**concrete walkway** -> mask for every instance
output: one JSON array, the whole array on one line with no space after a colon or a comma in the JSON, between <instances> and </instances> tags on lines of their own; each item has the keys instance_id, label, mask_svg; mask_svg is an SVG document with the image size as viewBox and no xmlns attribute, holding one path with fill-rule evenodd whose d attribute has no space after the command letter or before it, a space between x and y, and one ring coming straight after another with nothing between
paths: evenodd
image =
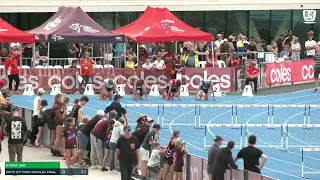
<instances>
[{"instance_id":1,"label":"concrete walkway","mask_svg":"<svg viewBox=\"0 0 320 180\"><path fill-rule=\"evenodd\" d=\"M23 156L23 161L34 162L39 162L43 161L48 162L54 161L56 162L60 162L61 169L62 168L66 168L65 161L62 160L62 158L52 157L50 152L48 149L42 148L28 147L24 147ZM60 177L58 176L42 176L44 175L38 176L31 176L33 175L25 176L14 176L4 175L5 173L4 162L9 161L7 139L5 139L2 143L2 150L3 150L0 155L0 164L2 172L0 176L0 180L58 180L56 179ZM105 179L119 180L121 179L119 174L111 174L107 172L102 172L99 170L90 170L89 168L89 175L77 176L64 176L60 175L63 179L64 180L88 180L88 178L96 180L107 180Z\"/></svg>"}]
</instances>

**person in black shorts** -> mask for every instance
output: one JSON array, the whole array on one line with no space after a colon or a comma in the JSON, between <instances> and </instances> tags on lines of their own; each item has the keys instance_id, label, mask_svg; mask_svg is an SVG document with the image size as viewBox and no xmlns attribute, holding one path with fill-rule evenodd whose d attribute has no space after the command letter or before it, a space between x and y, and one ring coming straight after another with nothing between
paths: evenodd
<instances>
[{"instance_id":1,"label":"person in black shorts","mask_svg":"<svg viewBox=\"0 0 320 180\"><path fill-rule=\"evenodd\" d=\"M180 100L181 100L180 95L181 84L181 80L177 79L177 80L175 79L171 79L169 83L166 90L167 90L167 92L163 94L163 99L170 100L171 97L171 100L174 100L174 96L178 98Z\"/></svg>"},{"instance_id":2,"label":"person in black shorts","mask_svg":"<svg viewBox=\"0 0 320 180\"><path fill-rule=\"evenodd\" d=\"M100 98L100 100L112 100L114 92L116 94L118 94L117 85L113 79L106 79L103 84L101 91Z\"/></svg>"},{"instance_id":3,"label":"person in black shorts","mask_svg":"<svg viewBox=\"0 0 320 180\"><path fill-rule=\"evenodd\" d=\"M148 100L146 91L146 87L145 83L143 79L140 79L135 81L133 89L133 93L132 100L143 100L143 94L145 94L146 101L147 100Z\"/></svg>"},{"instance_id":4,"label":"person in black shorts","mask_svg":"<svg viewBox=\"0 0 320 180\"><path fill-rule=\"evenodd\" d=\"M77 155L76 151L77 147L77 130L75 127L75 122L73 118L71 117L67 117L65 121L65 127L66 127L63 132L63 136L65 144L66 163L66 164L69 169L74 163L75 163L77 159Z\"/></svg>"},{"instance_id":5,"label":"person in black shorts","mask_svg":"<svg viewBox=\"0 0 320 180\"><path fill-rule=\"evenodd\" d=\"M237 162L238 159L243 158L244 165L244 169L248 171L254 172L260 174L261 174L261 170L264 166L267 160L267 156L259 149L255 147L256 141L257 139L255 135L250 135L248 139L248 141L249 145L246 147L241 149L240 151L234 159L234 162ZM259 159L262 158L262 161L260 165Z\"/></svg>"},{"instance_id":6,"label":"person in black shorts","mask_svg":"<svg viewBox=\"0 0 320 180\"><path fill-rule=\"evenodd\" d=\"M314 70L315 86L315 90L312 92L318 92L318 80L320 72L320 47L319 44L316 48L316 53L313 58L314 62Z\"/></svg>"},{"instance_id":7,"label":"person in black shorts","mask_svg":"<svg viewBox=\"0 0 320 180\"><path fill-rule=\"evenodd\" d=\"M183 172L184 158L183 159L184 154L187 154L188 152L185 141L179 138L176 142L175 156L174 169L174 176L176 180L182 180L183 176Z\"/></svg>"}]
</instances>

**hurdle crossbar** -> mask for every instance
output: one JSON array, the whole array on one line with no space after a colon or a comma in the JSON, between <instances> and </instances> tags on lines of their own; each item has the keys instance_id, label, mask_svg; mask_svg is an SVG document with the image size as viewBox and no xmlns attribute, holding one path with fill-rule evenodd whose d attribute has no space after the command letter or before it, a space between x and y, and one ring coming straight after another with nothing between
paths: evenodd
<instances>
[{"instance_id":1,"label":"hurdle crossbar","mask_svg":"<svg viewBox=\"0 0 320 180\"><path fill-rule=\"evenodd\" d=\"M307 174L320 174L320 171L316 172L308 172L304 171L304 152L319 152L320 154L320 147L318 148L302 148L300 149L301 153L301 177L307 179L309 179L303 175Z\"/></svg>"}]
</instances>

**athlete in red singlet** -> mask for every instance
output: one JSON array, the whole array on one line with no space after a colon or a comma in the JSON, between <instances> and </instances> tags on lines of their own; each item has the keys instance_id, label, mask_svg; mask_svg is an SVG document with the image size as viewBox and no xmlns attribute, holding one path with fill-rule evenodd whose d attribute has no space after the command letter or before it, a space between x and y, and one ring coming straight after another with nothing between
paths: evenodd
<instances>
[{"instance_id":1,"label":"athlete in red singlet","mask_svg":"<svg viewBox=\"0 0 320 180\"><path fill-rule=\"evenodd\" d=\"M166 180L169 173L170 173L169 178L169 179L173 179L174 171L173 158L173 154L176 147L176 139L180 138L179 137L180 131L174 129L173 134L167 147L165 150L164 159L164 165L163 169L162 180Z\"/></svg>"},{"instance_id":2,"label":"athlete in red singlet","mask_svg":"<svg viewBox=\"0 0 320 180\"><path fill-rule=\"evenodd\" d=\"M175 96L180 100L181 100L180 95L181 82L178 78L177 80L175 79L171 79L169 83L166 90L167 90L167 92L163 94L163 99L170 100L170 96L172 100L174 100L174 96Z\"/></svg>"}]
</instances>

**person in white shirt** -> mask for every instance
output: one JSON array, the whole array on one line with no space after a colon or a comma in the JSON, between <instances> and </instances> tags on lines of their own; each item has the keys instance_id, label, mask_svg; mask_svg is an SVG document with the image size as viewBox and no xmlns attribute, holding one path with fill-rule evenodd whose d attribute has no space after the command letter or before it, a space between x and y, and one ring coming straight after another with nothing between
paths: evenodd
<instances>
[{"instance_id":1,"label":"person in white shirt","mask_svg":"<svg viewBox=\"0 0 320 180\"><path fill-rule=\"evenodd\" d=\"M164 60L161 59L161 56L157 56L155 62L154 60L153 66L155 69L162 70L166 68Z\"/></svg>"},{"instance_id":2,"label":"person in white shirt","mask_svg":"<svg viewBox=\"0 0 320 180\"><path fill-rule=\"evenodd\" d=\"M114 171L115 167L114 164L115 156L115 152L117 144L119 137L123 135L123 130L125 122L124 118L120 118L119 120L115 122L111 137L109 142L109 146L111 153L110 171L112 172L116 172Z\"/></svg>"},{"instance_id":3,"label":"person in white shirt","mask_svg":"<svg viewBox=\"0 0 320 180\"><path fill-rule=\"evenodd\" d=\"M306 54L306 58L313 58L314 54L315 56L316 43L317 45L316 41L313 40L313 35L309 35L308 38L308 39L305 43Z\"/></svg>"},{"instance_id":4,"label":"person in white shirt","mask_svg":"<svg viewBox=\"0 0 320 180\"><path fill-rule=\"evenodd\" d=\"M222 35L220 34L218 34L217 37L218 40L215 41L215 44L217 47L218 50L220 46L223 42Z\"/></svg>"},{"instance_id":5,"label":"person in white shirt","mask_svg":"<svg viewBox=\"0 0 320 180\"><path fill-rule=\"evenodd\" d=\"M293 40L293 41L291 45L292 55L291 59L294 61L296 61L300 60L300 54L301 48L298 37L294 37Z\"/></svg>"},{"instance_id":6,"label":"person in white shirt","mask_svg":"<svg viewBox=\"0 0 320 180\"><path fill-rule=\"evenodd\" d=\"M42 101L42 96L43 96L45 92L43 88L39 88L37 91L37 95L34 99L33 106L33 114L32 119L33 123L31 136L28 139L26 146L30 147L32 146L41 147L39 143L41 137L43 132L44 122L41 121L41 115L45 106L49 104L43 104ZM34 140L34 144L33 146L33 142Z\"/></svg>"},{"instance_id":7,"label":"person in white shirt","mask_svg":"<svg viewBox=\"0 0 320 180\"><path fill-rule=\"evenodd\" d=\"M152 60L149 58L147 58L146 61L142 66L144 68L148 70L152 68L153 66L153 65L150 61Z\"/></svg>"},{"instance_id":8,"label":"person in white shirt","mask_svg":"<svg viewBox=\"0 0 320 180\"><path fill-rule=\"evenodd\" d=\"M162 154L161 149L161 145L157 142L156 141L153 145L154 149L152 151L151 155L147 164L148 168L149 169L156 174L158 174L158 176L157 180L161 180L162 176L162 170L163 170L160 165L161 161L161 156Z\"/></svg>"}]
</instances>

